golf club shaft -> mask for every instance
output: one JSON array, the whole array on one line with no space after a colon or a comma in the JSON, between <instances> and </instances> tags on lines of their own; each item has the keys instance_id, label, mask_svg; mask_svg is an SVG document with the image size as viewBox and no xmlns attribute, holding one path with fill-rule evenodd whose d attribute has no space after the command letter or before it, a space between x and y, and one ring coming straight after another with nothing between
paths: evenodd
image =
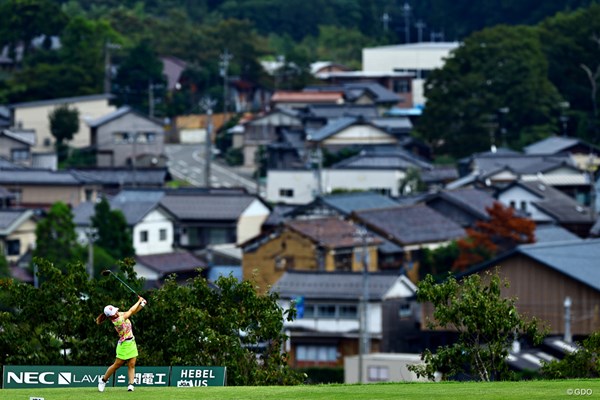
<instances>
[{"instance_id":1,"label":"golf club shaft","mask_svg":"<svg viewBox=\"0 0 600 400\"><path fill-rule=\"evenodd\" d=\"M115 274L110 271L109 271L111 275L120 281L126 287L132 292L138 296L139 298L139 295L126 283Z\"/></svg>"}]
</instances>

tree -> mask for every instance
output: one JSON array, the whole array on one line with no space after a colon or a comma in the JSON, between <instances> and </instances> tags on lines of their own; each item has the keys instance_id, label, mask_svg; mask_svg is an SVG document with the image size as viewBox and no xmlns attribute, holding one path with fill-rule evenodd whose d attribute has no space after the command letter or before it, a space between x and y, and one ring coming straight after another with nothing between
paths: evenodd
<instances>
[{"instance_id":1,"label":"tree","mask_svg":"<svg viewBox=\"0 0 600 400\"><path fill-rule=\"evenodd\" d=\"M416 126L417 134L430 145L436 155L447 154L457 158L479 151L488 150L492 144L518 148L546 136L550 132L557 131L557 116L553 113L561 99L556 89L548 79L548 66L535 28L499 26L482 30L468 37L448 58L441 69L434 70L426 80L425 95L428 100L422 116ZM506 132L502 136L497 132Z\"/></svg>"},{"instance_id":2,"label":"tree","mask_svg":"<svg viewBox=\"0 0 600 400\"><path fill-rule=\"evenodd\" d=\"M460 282L451 275L444 281L438 284L430 274L418 284L417 298L421 303L429 302L434 306L433 319L426 324L431 329L449 329L458 333L458 339L454 344L438 347L434 353L429 349L424 350L421 357L425 364L409 366L409 370L433 380L435 372L440 371L448 378L464 372L470 374L474 379L486 381L510 378L506 360L511 343L517 334L523 334L535 343L540 343L543 333L538 327L538 321L534 318L528 321L519 314L515 305L516 298L503 298L501 291L503 287L508 287L508 282L501 280L498 270L493 273L489 271L483 276L476 274L467 276Z\"/></svg>"},{"instance_id":3,"label":"tree","mask_svg":"<svg viewBox=\"0 0 600 400\"><path fill-rule=\"evenodd\" d=\"M520 244L531 243L535 241L534 230L535 232L535 223L530 219L516 216L513 208L509 207L504 207L500 202L494 202L493 206L485 208L491 218L484 221L476 221L474 228L467 228L467 237L458 240L459 255L453 265L453 270L462 271L469 267L489 259L500 253L510 250Z\"/></svg>"},{"instance_id":4,"label":"tree","mask_svg":"<svg viewBox=\"0 0 600 400\"><path fill-rule=\"evenodd\" d=\"M122 260L128 257L133 257L135 253L130 229L123 214L120 210L111 210L108 201L104 197L94 206L95 214L91 217L92 226L97 229L97 237L95 244L104 249L114 260Z\"/></svg>"},{"instance_id":5,"label":"tree","mask_svg":"<svg viewBox=\"0 0 600 400\"><path fill-rule=\"evenodd\" d=\"M0 279L4 278L11 277L8 261L5 255L1 253L0 254Z\"/></svg>"},{"instance_id":6,"label":"tree","mask_svg":"<svg viewBox=\"0 0 600 400\"><path fill-rule=\"evenodd\" d=\"M568 354L561 360L554 360L544 363L540 371L543 378L553 379L600 378L600 365L598 361L600 358L600 332L594 332L579 345L577 350Z\"/></svg>"},{"instance_id":7,"label":"tree","mask_svg":"<svg viewBox=\"0 0 600 400\"><path fill-rule=\"evenodd\" d=\"M59 161L64 161L67 157L67 147L65 142L73 139L74 135L79 129L79 111L74 108L70 108L69 105L61 105L54 109L49 115L50 132L56 140L56 148Z\"/></svg>"},{"instance_id":8,"label":"tree","mask_svg":"<svg viewBox=\"0 0 600 400\"><path fill-rule=\"evenodd\" d=\"M80 246L77 242L77 238L71 210L64 202L56 202L51 207L46 216L37 223L35 232L36 236L36 245L33 251L33 257L43 258L59 267L65 267L70 263L76 261L78 252L77 248Z\"/></svg>"}]
</instances>

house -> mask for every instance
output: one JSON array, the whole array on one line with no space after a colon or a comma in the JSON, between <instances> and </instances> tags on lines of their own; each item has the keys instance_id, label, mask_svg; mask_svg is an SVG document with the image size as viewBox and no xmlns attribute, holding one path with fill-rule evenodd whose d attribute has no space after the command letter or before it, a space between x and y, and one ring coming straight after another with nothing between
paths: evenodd
<instances>
[{"instance_id":1,"label":"house","mask_svg":"<svg viewBox=\"0 0 600 400\"><path fill-rule=\"evenodd\" d=\"M256 168L258 165L258 153L260 147L265 147L274 142L283 141L280 137L281 131L285 128L295 130L302 129L302 122L297 111L282 108L278 108L271 111L266 114L247 121L243 125L243 151L244 167L249 168Z\"/></svg>"},{"instance_id":2,"label":"house","mask_svg":"<svg viewBox=\"0 0 600 400\"><path fill-rule=\"evenodd\" d=\"M464 275L480 274L498 267L501 277L508 280L509 287L502 287L502 296L516 298L516 306L520 313L547 323L550 335L564 335L567 311L570 318L570 330L573 338L587 336L600 330L600 270L597 265L600 254L600 239L540 243L519 246L511 251L467 271ZM565 310L566 299L570 299L569 311Z\"/></svg>"},{"instance_id":3,"label":"house","mask_svg":"<svg viewBox=\"0 0 600 400\"><path fill-rule=\"evenodd\" d=\"M366 232L362 232L357 225L340 218L331 217L305 220L295 220L285 221L278 229L258 236L253 239L241 244L243 252L243 280L255 280L258 287L265 290L277 282L286 271L325 271L329 272L342 271L362 271L365 267L364 262L368 263L368 271L374 271L378 270L377 247L382 242Z\"/></svg>"},{"instance_id":4,"label":"house","mask_svg":"<svg viewBox=\"0 0 600 400\"><path fill-rule=\"evenodd\" d=\"M173 252L174 246L175 216L159 203L164 194L160 191L142 190L124 190L109 200L110 209L122 211L127 224L131 231L136 256L169 253ZM91 219L95 213L95 202L86 202L73 209L74 220L79 243L87 243L88 239L86 231L91 225Z\"/></svg>"},{"instance_id":5,"label":"house","mask_svg":"<svg viewBox=\"0 0 600 400\"><path fill-rule=\"evenodd\" d=\"M523 148L524 154L552 154L567 153L573 158L577 167L582 170L587 170L591 169L596 170L600 165L600 148L597 146L577 138L562 136L551 136L531 144Z\"/></svg>"},{"instance_id":6,"label":"house","mask_svg":"<svg viewBox=\"0 0 600 400\"><path fill-rule=\"evenodd\" d=\"M526 181L516 181L497 193L498 201L517 210L526 215L537 224L552 223L562 226L580 237L587 237L597 218L588 207L582 205L562 192L542 182Z\"/></svg>"},{"instance_id":7,"label":"house","mask_svg":"<svg viewBox=\"0 0 600 400\"><path fill-rule=\"evenodd\" d=\"M367 277L364 273L348 272L290 271L285 272L273 286L271 292L279 293L281 306L286 310L294 300L299 312L298 318L292 321L285 321L283 328L289 338L286 350L290 356L289 365L296 368L309 367L342 367L345 357L358 354L360 337L368 337L368 353L380 351L384 333L383 329L384 319L383 305L386 299L398 299L404 306L406 320L413 319L414 295L417 287L404 275L369 272ZM367 317L365 322L361 319L361 299L366 296ZM361 325L366 328L361 333Z\"/></svg>"},{"instance_id":8,"label":"house","mask_svg":"<svg viewBox=\"0 0 600 400\"><path fill-rule=\"evenodd\" d=\"M205 270L207 266L205 262L189 252L182 250L177 250L167 253L139 255L134 258L136 262L134 269L138 277L145 279L145 285L147 288L156 287L160 287L169 276L175 273L177 282L182 284L202 273L197 270Z\"/></svg>"},{"instance_id":9,"label":"house","mask_svg":"<svg viewBox=\"0 0 600 400\"><path fill-rule=\"evenodd\" d=\"M398 147L388 146L373 146L354 156L343 160L333 165L329 168L301 169L289 169L283 170L271 169L267 170L267 181L266 200L273 202L299 205L309 203L317 196L321 194L327 194L337 191L371 191L396 197L400 195L400 189L403 181L407 175L409 169L421 171L431 168L430 164L416 156Z\"/></svg>"},{"instance_id":10,"label":"house","mask_svg":"<svg viewBox=\"0 0 600 400\"><path fill-rule=\"evenodd\" d=\"M489 219L489 215L487 209L492 207L496 200L491 194L486 191L475 188L462 188L454 190L441 190L427 195L423 202L429 207L437 211L446 217L452 220L464 228L473 226L475 222Z\"/></svg>"},{"instance_id":11,"label":"house","mask_svg":"<svg viewBox=\"0 0 600 400\"><path fill-rule=\"evenodd\" d=\"M162 123L139 113L126 106L88 122L91 138L91 144L96 152L96 166L101 167L121 167L125 166L142 167L161 167L166 165L166 156L164 152L164 129Z\"/></svg>"},{"instance_id":12,"label":"house","mask_svg":"<svg viewBox=\"0 0 600 400\"><path fill-rule=\"evenodd\" d=\"M68 143L69 147L78 148L88 147L92 144L86 122L100 117L114 111L117 108L109 103L113 96L109 94L92 95L66 98L53 99L11 104L9 108L11 112L11 126L18 129L25 129L35 131L36 137L35 143L31 149L32 153L44 153L55 152L55 140L50 131L49 124L49 116L57 107L66 106L79 111L79 129Z\"/></svg>"},{"instance_id":13,"label":"house","mask_svg":"<svg viewBox=\"0 0 600 400\"><path fill-rule=\"evenodd\" d=\"M364 354L360 360L361 355L348 356L344 358L344 384L369 383L400 382L407 382L428 381L424 376L419 377L407 368L411 365L418 365L424 363L421 359L421 354L409 353L381 353Z\"/></svg>"},{"instance_id":14,"label":"house","mask_svg":"<svg viewBox=\"0 0 600 400\"><path fill-rule=\"evenodd\" d=\"M370 80L359 80L350 79L350 81L339 84L334 84L307 86L303 89L303 92L330 92L343 91L344 95L344 105L370 105L375 107L378 115L381 115L392 107L403 102L404 98L391 89L393 86L386 86L386 82L382 85L374 79ZM327 73L327 75L340 75L357 74L354 72L344 72L340 73Z\"/></svg>"},{"instance_id":15,"label":"house","mask_svg":"<svg viewBox=\"0 0 600 400\"><path fill-rule=\"evenodd\" d=\"M270 100L270 108L272 109L286 107L284 108L298 109L303 108L311 104L344 104L344 93L342 90L334 91L288 91L277 90L272 96Z\"/></svg>"},{"instance_id":16,"label":"house","mask_svg":"<svg viewBox=\"0 0 600 400\"><path fill-rule=\"evenodd\" d=\"M351 215L351 219L356 223L364 225L369 230L402 248L404 268L406 273L413 282L418 281L418 273L422 248L433 249L465 236L465 230L457 223L431 208L423 204L405 206L398 206L379 209L354 211Z\"/></svg>"},{"instance_id":17,"label":"house","mask_svg":"<svg viewBox=\"0 0 600 400\"><path fill-rule=\"evenodd\" d=\"M25 209L0 209L0 254L5 256L10 265L15 265L19 259L35 246L36 239L35 233L36 225L36 217L33 210Z\"/></svg>"},{"instance_id":18,"label":"house","mask_svg":"<svg viewBox=\"0 0 600 400\"><path fill-rule=\"evenodd\" d=\"M69 170L69 172L83 182L98 185L102 194L112 196L117 194L124 189L140 188L149 189L163 189L171 179L168 169L166 167L148 168L134 168L130 167L122 168L81 168Z\"/></svg>"},{"instance_id":19,"label":"house","mask_svg":"<svg viewBox=\"0 0 600 400\"><path fill-rule=\"evenodd\" d=\"M12 168L8 169L0 169L0 185L13 194L15 206L29 208L48 208L54 203L60 201L74 207L85 201L95 201L100 187L97 182L87 180L79 177L71 171L54 171L46 169L20 168Z\"/></svg>"},{"instance_id":20,"label":"house","mask_svg":"<svg viewBox=\"0 0 600 400\"><path fill-rule=\"evenodd\" d=\"M453 50L459 47L460 43L456 42L422 42L420 43L411 43L396 45L392 45L363 48L362 53L362 68L366 73L389 72L393 71L397 72L410 73L413 77L410 82L412 89L412 96L411 101L412 107L417 107L425 105L424 87L424 83L430 72L437 68L443 67L446 58L450 57Z\"/></svg>"},{"instance_id":21,"label":"house","mask_svg":"<svg viewBox=\"0 0 600 400\"><path fill-rule=\"evenodd\" d=\"M208 246L229 243L241 243L250 239L259 234L263 222L268 218L270 211L266 204L258 197L240 189L175 189L165 191L160 203L176 217L176 241L177 247L193 251L203 250Z\"/></svg>"},{"instance_id":22,"label":"house","mask_svg":"<svg viewBox=\"0 0 600 400\"><path fill-rule=\"evenodd\" d=\"M31 130L28 135L20 133L14 132L8 129L0 130L0 156L3 157L13 163L30 167L32 166L32 159L31 148L35 141L35 133Z\"/></svg>"}]
</instances>

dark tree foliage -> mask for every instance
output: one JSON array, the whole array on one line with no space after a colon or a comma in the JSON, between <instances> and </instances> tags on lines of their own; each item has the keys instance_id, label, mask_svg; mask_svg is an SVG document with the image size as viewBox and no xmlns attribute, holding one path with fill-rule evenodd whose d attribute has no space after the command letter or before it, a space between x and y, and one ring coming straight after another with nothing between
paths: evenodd
<instances>
[{"instance_id":1,"label":"dark tree foliage","mask_svg":"<svg viewBox=\"0 0 600 400\"><path fill-rule=\"evenodd\" d=\"M91 219L93 227L97 229L97 236L95 244L103 249L114 259L119 260L134 256L135 252L133 245L132 236L130 229L123 214L120 210L111 210L108 201L103 197L94 207L95 212Z\"/></svg>"}]
</instances>

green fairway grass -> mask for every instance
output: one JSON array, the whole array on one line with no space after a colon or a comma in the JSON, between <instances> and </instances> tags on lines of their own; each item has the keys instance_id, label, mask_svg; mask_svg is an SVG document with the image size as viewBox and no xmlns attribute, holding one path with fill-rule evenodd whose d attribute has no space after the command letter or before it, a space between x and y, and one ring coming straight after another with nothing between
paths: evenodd
<instances>
[{"instance_id":1,"label":"green fairway grass","mask_svg":"<svg viewBox=\"0 0 600 400\"><path fill-rule=\"evenodd\" d=\"M600 380L562 380L560 381L528 381L481 383L471 382L417 383L395 383L360 385L321 385L299 386L222 387L184 388L167 387L163 388L137 387L135 392L127 392L125 388L108 388L102 394L94 388L40 389L0 389L0 400L28 400L32 397L44 398L44 400L130 399L135 400L153 400L172 399L176 400L199 399L224 400L239 399L293 399L304 400L309 399L338 400L419 399L527 399L600 398Z\"/></svg>"}]
</instances>

